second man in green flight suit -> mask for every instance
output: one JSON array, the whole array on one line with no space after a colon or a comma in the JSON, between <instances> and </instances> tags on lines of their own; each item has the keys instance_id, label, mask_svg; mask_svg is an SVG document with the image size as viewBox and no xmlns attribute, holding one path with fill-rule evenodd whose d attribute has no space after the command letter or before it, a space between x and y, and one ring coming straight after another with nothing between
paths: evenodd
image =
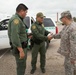
<instances>
[{"instance_id":1,"label":"second man in green flight suit","mask_svg":"<svg viewBox=\"0 0 76 75\"><path fill-rule=\"evenodd\" d=\"M46 58L46 54L45 41L50 40L51 40L50 36L45 36L46 33L47 35L51 32L46 31L44 28L43 21L44 17L43 13L39 12L38 14L37 12L36 18L36 22L32 25L31 29L33 34L33 40L34 44L32 50L32 62L31 63L32 67L31 74L33 74L35 72L36 68L36 64L37 60L38 52L40 52L40 61L41 65L40 66L42 73L45 73L45 66Z\"/></svg>"}]
</instances>

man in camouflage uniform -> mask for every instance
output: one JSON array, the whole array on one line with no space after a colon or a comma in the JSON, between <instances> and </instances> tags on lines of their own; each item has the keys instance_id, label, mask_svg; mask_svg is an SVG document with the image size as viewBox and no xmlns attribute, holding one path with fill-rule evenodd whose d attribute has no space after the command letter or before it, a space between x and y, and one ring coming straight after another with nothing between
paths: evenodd
<instances>
[{"instance_id":1,"label":"man in camouflage uniform","mask_svg":"<svg viewBox=\"0 0 76 75\"><path fill-rule=\"evenodd\" d=\"M35 72L36 68L36 64L37 60L38 52L40 52L40 61L41 65L40 66L42 73L45 73L45 64L46 60L45 62L46 58L46 54L45 41L49 40L52 38L50 36L46 37L48 36L45 36L45 34L48 35L49 33L49 32L45 30L43 24L43 19L44 17L43 13L39 12L38 14L37 12L36 18L36 22L32 25L31 29L33 34L33 40L34 44L32 50L32 63L31 61L32 67L31 74L33 74Z\"/></svg>"},{"instance_id":2,"label":"man in camouflage uniform","mask_svg":"<svg viewBox=\"0 0 76 75\"><path fill-rule=\"evenodd\" d=\"M52 36L52 38L59 39L61 38L61 41L60 46L58 52L59 53L64 56L65 56L64 66L65 68L65 75L76 75L76 69L75 71L76 67L75 69L76 54L76 23L74 22L73 22L71 14L69 11L65 11L61 13L61 18L59 19L63 22L64 26L64 27L61 32Z\"/></svg>"},{"instance_id":3,"label":"man in camouflage uniform","mask_svg":"<svg viewBox=\"0 0 76 75\"><path fill-rule=\"evenodd\" d=\"M23 4L19 4L16 9L16 14L10 19L8 27L8 35L10 40L8 40L12 43L13 49L14 50L12 50L16 60L17 68L17 75L24 75L25 73L26 65L27 51L27 47L26 49L27 45L27 37L26 28L23 21L23 18L25 18L28 8Z\"/></svg>"}]
</instances>

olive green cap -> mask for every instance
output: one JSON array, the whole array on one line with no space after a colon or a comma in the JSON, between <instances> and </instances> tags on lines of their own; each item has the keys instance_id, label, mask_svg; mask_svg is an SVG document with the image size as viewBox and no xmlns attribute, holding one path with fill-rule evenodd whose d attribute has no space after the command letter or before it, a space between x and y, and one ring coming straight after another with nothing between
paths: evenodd
<instances>
[{"instance_id":1,"label":"olive green cap","mask_svg":"<svg viewBox=\"0 0 76 75\"><path fill-rule=\"evenodd\" d=\"M44 17L43 13L41 12L40 12L36 14L36 17Z\"/></svg>"}]
</instances>

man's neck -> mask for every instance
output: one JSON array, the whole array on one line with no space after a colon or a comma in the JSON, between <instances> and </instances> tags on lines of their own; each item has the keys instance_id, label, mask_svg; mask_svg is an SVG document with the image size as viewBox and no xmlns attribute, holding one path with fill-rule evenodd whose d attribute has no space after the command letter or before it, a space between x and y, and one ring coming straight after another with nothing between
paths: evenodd
<instances>
[{"instance_id":1,"label":"man's neck","mask_svg":"<svg viewBox=\"0 0 76 75\"><path fill-rule=\"evenodd\" d=\"M23 21L23 19L19 13L17 13L17 14L22 21Z\"/></svg>"},{"instance_id":2,"label":"man's neck","mask_svg":"<svg viewBox=\"0 0 76 75\"><path fill-rule=\"evenodd\" d=\"M36 20L37 23L41 25L43 23L40 23L40 22Z\"/></svg>"}]
</instances>

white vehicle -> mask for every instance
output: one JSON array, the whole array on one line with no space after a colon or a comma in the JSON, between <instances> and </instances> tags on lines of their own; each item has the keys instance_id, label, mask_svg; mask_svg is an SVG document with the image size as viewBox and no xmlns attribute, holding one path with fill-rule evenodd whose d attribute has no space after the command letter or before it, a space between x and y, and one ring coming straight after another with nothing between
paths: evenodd
<instances>
[{"instance_id":1,"label":"white vehicle","mask_svg":"<svg viewBox=\"0 0 76 75\"><path fill-rule=\"evenodd\" d=\"M1 21L0 24L0 50L6 48L10 47L9 43L8 34L7 28L8 30L8 25L9 19L5 19Z\"/></svg>"},{"instance_id":2,"label":"white vehicle","mask_svg":"<svg viewBox=\"0 0 76 75\"><path fill-rule=\"evenodd\" d=\"M54 21L50 18L44 18L43 25L44 23L44 28L48 31L54 34L57 34L58 32L58 28ZM50 41L48 41L46 42L45 43L46 48L48 48ZM29 30L31 31L30 28ZM31 26L30 25L30 27L31 27Z\"/></svg>"},{"instance_id":3,"label":"white vehicle","mask_svg":"<svg viewBox=\"0 0 76 75\"><path fill-rule=\"evenodd\" d=\"M0 50L6 48L10 48L9 40L8 35L8 25L9 19L5 19L1 21L0 24ZM44 23L43 21L45 29L48 30L48 31L53 33L54 34L58 33L58 29L55 23L49 18L44 18ZM33 18L31 17L26 16L28 17L24 18L24 21L27 27L27 33L30 34L31 33L31 29L30 28L33 22L34 23L35 22ZM47 43L47 48L49 44L50 43ZM30 42L29 43L28 41L29 45L31 45Z\"/></svg>"},{"instance_id":4,"label":"white vehicle","mask_svg":"<svg viewBox=\"0 0 76 75\"><path fill-rule=\"evenodd\" d=\"M4 49L5 48L10 48L9 40L8 35L8 25L9 19L5 19L1 21L0 22L0 50ZM35 20L31 17L26 16L28 17L24 18L24 21L27 27L27 33L31 33L30 28L31 25L34 21Z\"/></svg>"},{"instance_id":5,"label":"white vehicle","mask_svg":"<svg viewBox=\"0 0 76 75\"><path fill-rule=\"evenodd\" d=\"M44 23L44 28L48 31L54 33L52 34L57 34L58 32L58 28L55 22L50 18L44 18L43 25Z\"/></svg>"},{"instance_id":6,"label":"white vehicle","mask_svg":"<svg viewBox=\"0 0 76 75\"><path fill-rule=\"evenodd\" d=\"M26 16L28 17L24 18L24 23L26 24L27 28L27 33L30 34L31 33L31 29L30 29L32 24L36 21L33 19L33 17Z\"/></svg>"},{"instance_id":7,"label":"white vehicle","mask_svg":"<svg viewBox=\"0 0 76 75\"><path fill-rule=\"evenodd\" d=\"M58 32L58 28L54 21L50 18L44 18L43 25L44 23L44 28L48 31L54 34L57 34ZM45 43L46 48L48 48L50 41L48 41L46 42Z\"/></svg>"}]
</instances>

